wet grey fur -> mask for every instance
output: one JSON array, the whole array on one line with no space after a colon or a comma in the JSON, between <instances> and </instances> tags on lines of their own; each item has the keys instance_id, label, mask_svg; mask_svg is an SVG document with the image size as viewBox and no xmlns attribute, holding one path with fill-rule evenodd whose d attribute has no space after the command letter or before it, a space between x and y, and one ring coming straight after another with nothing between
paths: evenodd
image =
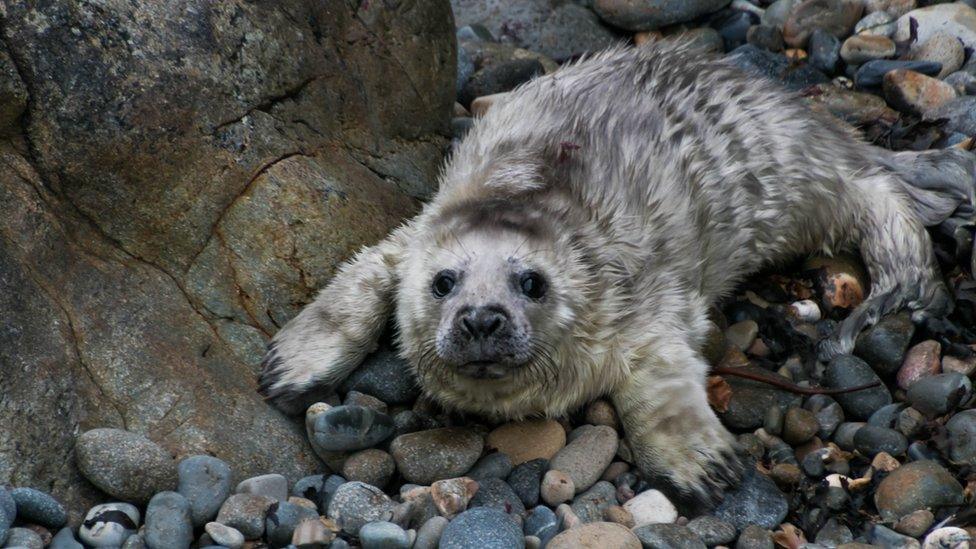
<instances>
[{"instance_id":1,"label":"wet grey fur","mask_svg":"<svg viewBox=\"0 0 976 549\"><path fill-rule=\"evenodd\" d=\"M564 414L598 396L609 395L619 412L635 462L644 473L665 480L677 495L704 503L714 502L740 475L734 440L708 408L704 385L708 367L699 353L708 329L706 310L747 275L767 265L809 254L859 248L871 277L871 293L821 348L824 358L851 351L857 333L886 313L907 307L916 319L944 315L951 306L921 220L938 221L972 198L976 167L973 156L960 150L896 154L864 143L839 121L811 110L773 83L745 73L728 62L672 42L658 42L639 48L615 48L521 86L479 119L445 166L439 192L423 213L345 265L320 296L276 335L265 362L261 388L279 407L299 412L317 391L333 389L374 347L389 316L396 315L401 353L409 360L425 393L449 407L505 418ZM500 294L511 275L528 266L546 274L552 288L544 300L520 300L508 288L506 298L526 319L535 355L499 379L472 379L437 352L437 333L459 304L430 296L431 281L441 269L455 269L471 283L455 299L477 305Z\"/></svg>"}]
</instances>

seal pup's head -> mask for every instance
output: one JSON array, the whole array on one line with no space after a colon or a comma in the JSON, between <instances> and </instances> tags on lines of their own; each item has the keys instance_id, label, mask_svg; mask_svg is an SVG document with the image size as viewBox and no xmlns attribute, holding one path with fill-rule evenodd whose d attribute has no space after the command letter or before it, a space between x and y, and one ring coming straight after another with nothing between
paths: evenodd
<instances>
[{"instance_id":1,"label":"seal pup's head","mask_svg":"<svg viewBox=\"0 0 976 549\"><path fill-rule=\"evenodd\" d=\"M401 265L397 312L401 349L411 361L423 389L438 400L454 407L484 413L511 416L545 413L539 408L557 400L544 396L559 384L578 385L573 372L561 369L587 297L587 286L578 253L567 235L562 233L557 219L530 201L486 200L467 200L441 209L427 225L426 241L416 240Z\"/></svg>"}]
</instances>

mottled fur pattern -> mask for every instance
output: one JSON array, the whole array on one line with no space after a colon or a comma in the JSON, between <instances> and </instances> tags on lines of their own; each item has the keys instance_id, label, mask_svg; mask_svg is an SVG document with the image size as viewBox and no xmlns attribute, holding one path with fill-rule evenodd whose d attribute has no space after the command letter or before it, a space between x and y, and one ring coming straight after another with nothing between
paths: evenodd
<instances>
[{"instance_id":1,"label":"mottled fur pattern","mask_svg":"<svg viewBox=\"0 0 976 549\"><path fill-rule=\"evenodd\" d=\"M916 214L905 179L921 164L945 164L962 188L972 188L973 158L957 152L893 153L867 145L827 115L813 112L773 83L747 74L724 61L670 41L637 48L617 47L527 83L479 119L447 163L440 180L440 192L424 211L381 243L360 253L336 275L319 297L275 336L262 377L262 390L281 407L300 412L313 388L333 388L372 350L394 306L401 352L411 363L425 393L448 407L503 418L560 416L594 398L607 394L618 409L635 461L644 473L665 479L680 496L712 504L740 474L733 439L706 403L705 380L708 368L699 351L707 332L706 310L745 276L767 265L813 253L860 247L872 280L870 296L820 349L825 357L850 351L857 333L884 314L907 306L917 318L945 314L950 306L927 235ZM430 291L432 277L445 266L461 269L485 255L545 272L552 290L543 302L525 305L531 320L534 360L502 379L474 379L459 375L436 354L435 336L442 314Z\"/></svg>"}]
</instances>

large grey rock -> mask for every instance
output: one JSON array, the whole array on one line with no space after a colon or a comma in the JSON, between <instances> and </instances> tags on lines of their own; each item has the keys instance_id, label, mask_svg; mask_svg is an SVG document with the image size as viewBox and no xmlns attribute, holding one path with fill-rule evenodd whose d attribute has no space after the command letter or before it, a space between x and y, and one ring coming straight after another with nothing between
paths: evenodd
<instances>
[{"instance_id":1,"label":"large grey rock","mask_svg":"<svg viewBox=\"0 0 976 549\"><path fill-rule=\"evenodd\" d=\"M341 3L291 0L269 3L191 0L173 3L146 0L62 1L6 4L0 53L0 130L16 133L0 150L0 313L0 362L10 375L0 376L0 483L42 487L60 497L74 516L99 497L73 467L73 436L95 427L116 427L144 434L174 455L209 454L226 461L241 479L274 470L293 480L321 469L300 428L269 407L255 391L254 379L266 339L303 306L357 247L376 241L418 208L418 197L429 196L445 144L454 92L454 33L448 1Z\"/></svg>"}]
</instances>

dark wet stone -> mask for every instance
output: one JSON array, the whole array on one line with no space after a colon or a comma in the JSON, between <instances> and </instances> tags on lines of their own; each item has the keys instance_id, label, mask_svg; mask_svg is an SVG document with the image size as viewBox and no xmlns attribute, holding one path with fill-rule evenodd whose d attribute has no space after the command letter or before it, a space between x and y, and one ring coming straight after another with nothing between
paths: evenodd
<instances>
[{"instance_id":1,"label":"dark wet stone","mask_svg":"<svg viewBox=\"0 0 976 549\"><path fill-rule=\"evenodd\" d=\"M677 23L686 22L705 14L717 11L728 4L730 0L683 0L678 2L667 0L646 0L639 2L628 0L594 0L593 8L600 17L612 26L632 31L651 30Z\"/></svg>"},{"instance_id":2,"label":"dark wet stone","mask_svg":"<svg viewBox=\"0 0 976 549\"><path fill-rule=\"evenodd\" d=\"M190 505L193 522L195 526L201 526L212 520L216 515L222 504L230 494L232 482L232 473L230 467L220 459L211 456L199 455L185 458L177 465L178 485L177 491L186 498Z\"/></svg>"},{"instance_id":3,"label":"dark wet stone","mask_svg":"<svg viewBox=\"0 0 976 549\"><path fill-rule=\"evenodd\" d=\"M866 419L878 409L885 405L891 403L891 394L867 363L856 357L849 355L839 355L829 362L825 369L823 380L825 386L831 388L849 388L875 382L880 385L858 391L833 395L844 410L845 414L849 419L860 420Z\"/></svg>"},{"instance_id":4,"label":"dark wet stone","mask_svg":"<svg viewBox=\"0 0 976 549\"><path fill-rule=\"evenodd\" d=\"M538 504L540 495L540 487L543 476L548 469L548 460L543 458L539 458L522 463L515 467L507 479L508 483L526 507L526 508L533 507Z\"/></svg>"},{"instance_id":5,"label":"dark wet stone","mask_svg":"<svg viewBox=\"0 0 976 549\"><path fill-rule=\"evenodd\" d=\"M949 436L948 457L954 463L976 466L976 410L971 409L962 411L954 415L945 425Z\"/></svg>"},{"instance_id":6,"label":"dark wet stone","mask_svg":"<svg viewBox=\"0 0 976 549\"><path fill-rule=\"evenodd\" d=\"M930 76L935 76L942 70L942 63L927 61L878 60L872 60L861 65L854 77L855 85L860 88L872 88L881 86L884 75L893 70L900 69L910 70Z\"/></svg>"},{"instance_id":7,"label":"dark wet stone","mask_svg":"<svg viewBox=\"0 0 976 549\"><path fill-rule=\"evenodd\" d=\"M521 549L525 547L524 535L515 521L507 514L497 509L486 507L479 507L463 512L450 522L441 537L439 549L469 549L475 547L482 549Z\"/></svg>"},{"instance_id":8,"label":"dark wet stone","mask_svg":"<svg viewBox=\"0 0 976 549\"><path fill-rule=\"evenodd\" d=\"M907 449L908 442L904 435L893 429L868 424L858 430L854 437L854 444L856 449L861 453L868 456L873 456L881 452L885 452L893 456L899 456L904 454Z\"/></svg>"},{"instance_id":9,"label":"dark wet stone","mask_svg":"<svg viewBox=\"0 0 976 549\"><path fill-rule=\"evenodd\" d=\"M321 514L325 514L328 508L329 503L332 497L340 486L346 482L346 479L338 475L324 475L320 474L302 478L297 482L292 489L292 495L305 498L315 502Z\"/></svg>"},{"instance_id":10,"label":"dark wet stone","mask_svg":"<svg viewBox=\"0 0 976 549\"><path fill-rule=\"evenodd\" d=\"M747 41L747 35L751 27L758 22L758 18L749 12L732 10L728 10L720 13L713 17L709 25L716 30L723 39L725 51L730 51L746 43ZM771 49L753 44L764 49Z\"/></svg>"},{"instance_id":11,"label":"dark wet stone","mask_svg":"<svg viewBox=\"0 0 976 549\"><path fill-rule=\"evenodd\" d=\"M881 376L893 376L901 367L907 350L915 331L914 324L907 313L900 313L885 318L864 331L857 337L854 350L854 354L866 362Z\"/></svg>"},{"instance_id":12,"label":"dark wet stone","mask_svg":"<svg viewBox=\"0 0 976 549\"><path fill-rule=\"evenodd\" d=\"M784 55L775 53L760 49L750 44L745 44L732 51L727 57L727 61L745 70L778 81L788 89L794 91L799 91L811 86L830 81L825 74L806 64L796 66Z\"/></svg>"},{"instance_id":13,"label":"dark wet stone","mask_svg":"<svg viewBox=\"0 0 976 549\"><path fill-rule=\"evenodd\" d=\"M496 478L484 478L478 481L479 487L473 498L469 502L468 508L485 507L495 508L509 514L520 515L525 515L525 507L518 496L504 480Z\"/></svg>"},{"instance_id":14,"label":"dark wet stone","mask_svg":"<svg viewBox=\"0 0 976 549\"><path fill-rule=\"evenodd\" d=\"M850 529L833 518L827 521L820 529L817 533L815 539L816 543L830 547L836 547L845 543L849 543L853 541L853 535Z\"/></svg>"},{"instance_id":15,"label":"dark wet stone","mask_svg":"<svg viewBox=\"0 0 976 549\"><path fill-rule=\"evenodd\" d=\"M918 542L914 539L900 534L882 525L875 524L870 527L868 541L875 546L897 548L902 548L919 547Z\"/></svg>"},{"instance_id":16,"label":"dark wet stone","mask_svg":"<svg viewBox=\"0 0 976 549\"><path fill-rule=\"evenodd\" d=\"M748 467L740 484L736 489L726 492L724 499L713 513L716 517L732 524L739 529L751 524L755 524L768 529L774 528L780 524L785 517L788 510L788 503L786 498L771 479L755 470L755 467Z\"/></svg>"},{"instance_id":17,"label":"dark wet stone","mask_svg":"<svg viewBox=\"0 0 976 549\"><path fill-rule=\"evenodd\" d=\"M190 504L185 497L176 492L161 492L152 497L148 505L146 511L144 535L147 544L154 549L185 549L194 539Z\"/></svg>"},{"instance_id":18,"label":"dark wet stone","mask_svg":"<svg viewBox=\"0 0 976 549\"><path fill-rule=\"evenodd\" d=\"M762 384L735 378L727 378L727 382L732 386L732 397L725 412L719 414L724 424L735 430L753 430L763 425L767 410L775 405L783 410L789 407L799 405L802 399L797 395Z\"/></svg>"},{"instance_id":19,"label":"dark wet stone","mask_svg":"<svg viewBox=\"0 0 976 549\"><path fill-rule=\"evenodd\" d=\"M466 476L479 481L486 478L504 479L509 476L513 469L512 461L507 455L501 452L495 452L484 456L477 461L474 465L465 475Z\"/></svg>"},{"instance_id":20,"label":"dark wet stone","mask_svg":"<svg viewBox=\"0 0 976 549\"><path fill-rule=\"evenodd\" d=\"M521 84L545 72L542 65L537 59L513 59L490 66L482 68L474 73L458 94L458 101L467 108L475 98L498 93L509 91Z\"/></svg>"},{"instance_id":21,"label":"dark wet stone","mask_svg":"<svg viewBox=\"0 0 976 549\"><path fill-rule=\"evenodd\" d=\"M967 401L972 393L972 383L967 377L957 372L950 372L921 378L914 382L907 391L907 398L914 408L929 417L939 416L954 410L961 404Z\"/></svg>"},{"instance_id":22,"label":"dark wet stone","mask_svg":"<svg viewBox=\"0 0 976 549\"><path fill-rule=\"evenodd\" d=\"M359 406L337 406L329 409L314 419L313 430L314 443L320 448L327 451L353 451L373 447L393 434L393 423L391 418L370 408Z\"/></svg>"},{"instance_id":23,"label":"dark wet stone","mask_svg":"<svg viewBox=\"0 0 976 549\"><path fill-rule=\"evenodd\" d=\"M456 61L457 67L455 87L456 87L456 93L460 93L462 89L469 80L475 71L475 65L471 55L467 48L457 47L457 57Z\"/></svg>"},{"instance_id":24,"label":"dark wet stone","mask_svg":"<svg viewBox=\"0 0 976 549\"><path fill-rule=\"evenodd\" d=\"M808 44L808 62L813 68L821 71L829 75L835 73L840 59L840 55L841 43L839 39L831 34L821 29L815 29L810 38Z\"/></svg>"},{"instance_id":25,"label":"dark wet stone","mask_svg":"<svg viewBox=\"0 0 976 549\"><path fill-rule=\"evenodd\" d=\"M834 433L833 440L841 449L848 451L854 451L854 437L859 429L867 424L863 422L845 422L840 424Z\"/></svg>"},{"instance_id":26,"label":"dark wet stone","mask_svg":"<svg viewBox=\"0 0 976 549\"><path fill-rule=\"evenodd\" d=\"M272 547L282 547L291 543L293 532L300 522L307 519L315 519L319 516L317 511L285 501L273 505L268 509L265 521L265 528L266 538Z\"/></svg>"},{"instance_id":27,"label":"dark wet stone","mask_svg":"<svg viewBox=\"0 0 976 549\"><path fill-rule=\"evenodd\" d=\"M705 549L706 546L698 535L686 526L675 524L647 524L633 530L645 549Z\"/></svg>"},{"instance_id":28,"label":"dark wet stone","mask_svg":"<svg viewBox=\"0 0 976 549\"><path fill-rule=\"evenodd\" d=\"M415 401L420 391L408 362L398 356L392 348L384 346L379 350L368 356L360 367L355 370L340 387L341 392L357 391L377 398L389 405L400 404L409 404Z\"/></svg>"},{"instance_id":29,"label":"dark wet stone","mask_svg":"<svg viewBox=\"0 0 976 549\"><path fill-rule=\"evenodd\" d=\"M893 428L901 411L908 406L903 403L892 403L880 408L869 417L867 422L868 424L880 427Z\"/></svg>"},{"instance_id":30,"label":"dark wet stone","mask_svg":"<svg viewBox=\"0 0 976 549\"><path fill-rule=\"evenodd\" d=\"M767 25L757 25L750 27L747 33L747 42L762 49L774 52L779 52L783 50L784 44L781 31L778 27Z\"/></svg>"},{"instance_id":31,"label":"dark wet stone","mask_svg":"<svg viewBox=\"0 0 976 549\"><path fill-rule=\"evenodd\" d=\"M808 410L814 413L820 427L817 434L822 440L829 439L839 425L843 422L845 418L842 407L830 395L812 395L804 403L803 407Z\"/></svg>"},{"instance_id":32,"label":"dark wet stone","mask_svg":"<svg viewBox=\"0 0 976 549\"><path fill-rule=\"evenodd\" d=\"M10 493L16 504L17 517L22 521L36 523L50 529L56 529L64 526L68 519L67 511L63 505L47 493L31 488L15 488Z\"/></svg>"},{"instance_id":33,"label":"dark wet stone","mask_svg":"<svg viewBox=\"0 0 976 549\"><path fill-rule=\"evenodd\" d=\"M539 538L543 547L559 532L559 520L553 511L544 505L540 505L529 510L523 522L523 530L525 535L532 535Z\"/></svg>"}]
</instances>

